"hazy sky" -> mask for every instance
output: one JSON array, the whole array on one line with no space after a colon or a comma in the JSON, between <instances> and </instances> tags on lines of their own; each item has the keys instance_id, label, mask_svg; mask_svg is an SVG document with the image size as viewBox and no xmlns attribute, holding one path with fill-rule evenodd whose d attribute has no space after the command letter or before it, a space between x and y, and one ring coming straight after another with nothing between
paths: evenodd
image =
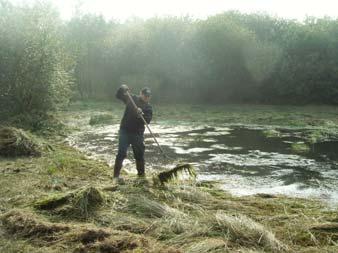
<instances>
[{"instance_id":1,"label":"hazy sky","mask_svg":"<svg viewBox=\"0 0 338 253\"><path fill-rule=\"evenodd\" d=\"M83 13L88 12L100 14L104 15L107 19L114 18L122 21L131 16L136 16L144 18L148 18L157 15L184 15L188 14L197 18L203 18L218 13L229 10L238 10L245 13L256 12L264 12L282 17L302 20L307 15L320 17L325 16L338 17L338 0L50 0L53 4L59 8L61 15L64 19L69 19L75 11L77 5ZM11 2L31 2L35 0L11 0Z\"/></svg>"}]
</instances>

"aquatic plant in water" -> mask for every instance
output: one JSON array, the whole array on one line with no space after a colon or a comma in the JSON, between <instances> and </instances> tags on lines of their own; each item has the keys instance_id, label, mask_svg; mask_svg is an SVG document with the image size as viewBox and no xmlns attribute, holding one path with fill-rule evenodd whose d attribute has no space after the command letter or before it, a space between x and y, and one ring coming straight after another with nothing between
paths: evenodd
<instances>
[{"instance_id":1,"label":"aquatic plant in water","mask_svg":"<svg viewBox=\"0 0 338 253\"><path fill-rule=\"evenodd\" d=\"M306 153L310 151L310 148L308 144L302 142L298 142L296 143L292 143L291 148L294 152L299 153Z\"/></svg>"}]
</instances>

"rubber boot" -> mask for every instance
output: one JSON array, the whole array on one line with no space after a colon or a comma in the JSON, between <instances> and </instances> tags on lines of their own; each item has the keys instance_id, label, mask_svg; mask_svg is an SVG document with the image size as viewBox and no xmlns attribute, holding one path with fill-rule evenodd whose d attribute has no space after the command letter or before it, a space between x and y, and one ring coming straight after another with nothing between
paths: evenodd
<instances>
[{"instance_id":1,"label":"rubber boot","mask_svg":"<svg viewBox=\"0 0 338 253\"><path fill-rule=\"evenodd\" d=\"M145 175L145 165L144 161L136 161L136 165L138 178L135 182L135 185L145 187L149 186L149 183Z\"/></svg>"},{"instance_id":2,"label":"rubber boot","mask_svg":"<svg viewBox=\"0 0 338 253\"><path fill-rule=\"evenodd\" d=\"M119 160L117 159L115 160L114 171L114 178L119 178L121 169L122 167L123 160Z\"/></svg>"},{"instance_id":3,"label":"rubber boot","mask_svg":"<svg viewBox=\"0 0 338 253\"><path fill-rule=\"evenodd\" d=\"M140 161L136 160L136 164L137 174L139 177L145 177L145 165L144 161Z\"/></svg>"}]
</instances>

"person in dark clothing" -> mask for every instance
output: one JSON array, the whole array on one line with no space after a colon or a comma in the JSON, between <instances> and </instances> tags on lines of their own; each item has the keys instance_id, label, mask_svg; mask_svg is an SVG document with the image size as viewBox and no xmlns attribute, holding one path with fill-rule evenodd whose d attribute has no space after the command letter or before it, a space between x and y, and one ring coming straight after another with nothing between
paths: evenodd
<instances>
[{"instance_id":1,"label":"person in dark clothing","mask_svg":"<svg viewBox=\"0 0 338 253\"><path fill-rule=\"evenodd\" d=\"M131 145L136 163L136 167L138 176L143 177L145 176L145 170L144 151L145 153L144 136L145 126L141 116L142 115L146 122L149 124L152 118L152 108L149 103L151 96L151 90L146 87L142 89L139 96L131 95L131 96L137 106L137 110L134 106L127 95L129 89L127 85L123 85L117 90L116 97L124 102L126 106L123 117L121 121L119 133L119 141L118 152L115 160L114 171L114 179L121 180L119 177L123 162L127 155L127 151L129 146Z\"/></svg>"}]
</instances>

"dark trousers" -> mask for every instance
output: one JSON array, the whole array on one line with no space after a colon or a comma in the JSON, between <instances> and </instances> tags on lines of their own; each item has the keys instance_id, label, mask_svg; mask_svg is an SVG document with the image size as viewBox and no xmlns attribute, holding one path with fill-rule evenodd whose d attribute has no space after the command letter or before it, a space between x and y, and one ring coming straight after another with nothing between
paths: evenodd
<instances>
[{"instance_id":1,"label":"dark trousers","mask_svg":"<svg viewBox=\"0 0 338 253\"><path fill-rule=\"evenodd\" d=\"M133 152L135 160L144 162L144 153L145 151L144 138L143 134L129 133L122 129L120 129L119 134L119 142L118 153L116 157L117 160L122 161L126 158L127 154L127 151L130 145L131 145Z\"/></svg>"},{"instance_id":2,"label":"dark trousers","mask_svg":"<svg viewBox=\"0 0 338 253\"><path fill-rule=\"evenodd\" d=\"M118 153L116 157L114 169L114 177L119 177L120 171L122 167L123 160L125 159L127 155L127 150L131 144L132 148L137 167L138 175L143 177L144 173L144 153L145 151L144 138L143 134L129 133L122 129L120 129L119 134L119 142Z\"/></svg>"}]
</instances>

